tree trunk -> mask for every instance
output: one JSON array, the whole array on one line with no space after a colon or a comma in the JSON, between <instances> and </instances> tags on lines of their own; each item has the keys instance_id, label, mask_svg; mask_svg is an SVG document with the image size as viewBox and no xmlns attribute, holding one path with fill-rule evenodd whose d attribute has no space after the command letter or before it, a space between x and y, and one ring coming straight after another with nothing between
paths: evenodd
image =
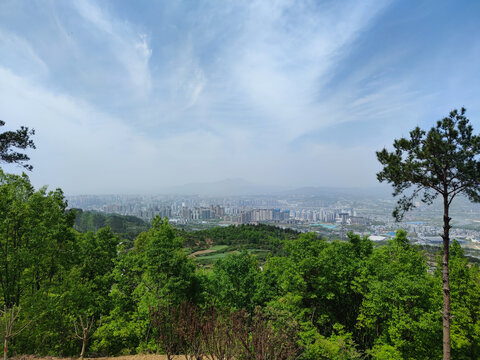
<instances>
[{"instance_id":1,"label":"tree trunk","mask_svg":"<svg viewBox=\"0 0 480 360\"><path fill-rule=\"evenodd\" d=\"M86 347L87 339L87 334L84 328L83 333L83 337L82 348L80 356L80 359L83 360L84 358L85 351Z\"/></svg>"},{"instance_id":2,"label":"tree trunk","mask_svg":"<svg viewBox=\"0 0 480 360\"><path fill-rule=\"evenodd\" d=\"M451 318L450 313L450 297L449 274L449 232L450 228L449 221L450 223L449 210L448 197L444 196L444 222L443 247L442 271L443 289L443 338L443 360L450 360L451 358L450 322Z\"/></svg>"},{"instance_id":3,"label":"tree trunk","mask_svg":"<svg viewBox=\"0 0 480 360\"><path fill-rule=\"evenodd\" d=\"M8 358L7 353L8 343L8 339L5 335L4 340L4 360L7 360Z\"/></svg>"}]
</instances>

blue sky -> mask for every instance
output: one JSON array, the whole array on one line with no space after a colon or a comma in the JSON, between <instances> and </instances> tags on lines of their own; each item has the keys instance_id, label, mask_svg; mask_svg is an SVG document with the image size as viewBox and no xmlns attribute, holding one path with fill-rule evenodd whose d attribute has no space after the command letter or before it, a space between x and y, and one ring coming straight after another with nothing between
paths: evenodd
<instances>
[{"instance_id":1,"label":"blue sky","mask_svg":"<svg viewBox=\"0 0 480 360\"><path fill-rule=\"evenodd\" d=\"M24 125L35 128L37 149L30 154L35 168L30 177L36 186L62 187L67 194L98 193L160 193L169 186L194 182L207 182L239 177L255 183L291 186L375 186L378 167L374 152L391 144L394 138L405 135L415 126L430 127L453 108L465 106L475 129L480 130L480 1L255 1L34 1L0 0L0 117L11 129ZM5 166L8 171L19 172L19 168Z\"/></svg>"}]
</instances>

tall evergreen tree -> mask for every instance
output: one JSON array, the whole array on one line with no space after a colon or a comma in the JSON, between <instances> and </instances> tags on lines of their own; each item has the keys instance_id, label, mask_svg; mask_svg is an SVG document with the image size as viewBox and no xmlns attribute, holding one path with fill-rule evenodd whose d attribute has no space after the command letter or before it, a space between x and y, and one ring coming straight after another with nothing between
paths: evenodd
<instances>
[{"instance_id":1,"label":"tall evergreen tree","mask_svg":"<svg viewBox=\"0 0 480 360\"><path fill-rule=\"evenodd\" d=\"M35 149L35 145L33 141L30 137L35 134L35 130L22 126L21 128L15 131L7 131L0 134L0 162L9 163L16 163L31 171L33 166L25 163L31 159L24 153L16 151L15 148L24 150L28 148L32 148ZM0 120L0 127L5 125L4 121Z\"/></svg>"},{"instance_id":2,"label":"tall evergreen tree","mask_svg":"<svg viewBox=\"0 0 480 360\"><path fill-rule=\"evenodd\" d=\"M462 194L468 197L471 201L480 202L480 135L473 135L473 129L465 115L466 111L463 107L460 111L456 110L451 111L448 117L441 120L427 132L417 127L410 132L410 139L402 138L394 141L394 151L390 152L385 149L376 153L378 159L383 166L383 170L378 173L377 177L380 182L385 181L392 184L394 191L393 195L397 196L412 188L398 200L397 205L393 213L394 217L399 220L403 217L404 213L414 207L414 200L420 195L423 202L429 204L440 195L443 201L443 250L442 267L443 289L443 359L450 359L451 346L450 337L450 301L449 264L450 221L449 210L453 200L458 195Z\"/></svg>"}]
</instances>

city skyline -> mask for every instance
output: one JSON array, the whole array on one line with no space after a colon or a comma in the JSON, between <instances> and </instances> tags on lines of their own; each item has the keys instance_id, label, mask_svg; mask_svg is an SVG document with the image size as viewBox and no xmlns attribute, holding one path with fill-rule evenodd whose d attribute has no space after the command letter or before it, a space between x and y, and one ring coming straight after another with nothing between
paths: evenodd
<instances>
[{"instance_id":1,"label":"city skyline","mask_svg":"<svg viewBox=\"0 0 480 360\"><path fill-rule=\"evenodd\" d=\"M419 201L415 203L415 209L399 223L391 216L395 202L391 197L356 195L345 192L332 197L325 193L313 195L287 194L247 196L204 197L196 195L159 195L155 196L139 195L84 195L67 197L69 207L85 213L80 216L91 226L104 223L105 218L120 220L119 216L126 216L131 221L143 220L146 227L157 216L165 218L176 227L184 229L195 230L250 224L266 224L276 226L280 229L290 229L300 232L314 232L325 238L333 239L346 238L349 231L367 237L374 241L384 241L393 238L397 229L408 230L409 240L418 244L438 246L442 243L440 235L442 217L441 204L427 205ZM472 256L479 257L480 237L478 214L479 204L473 204L466 199L458 200L452 208L453 222L452 234Z\"/></svg>"}]
</instances>

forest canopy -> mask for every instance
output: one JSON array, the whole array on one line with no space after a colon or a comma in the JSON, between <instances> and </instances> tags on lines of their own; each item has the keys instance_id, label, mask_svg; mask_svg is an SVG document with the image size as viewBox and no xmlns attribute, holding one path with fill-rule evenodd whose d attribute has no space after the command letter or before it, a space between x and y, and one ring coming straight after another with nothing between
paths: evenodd
<instances>
[{"instance_id":1,"label":"forest canopy","mask_svg":"<svg viewBox=\"0 0 480 360\"><path fill-rule=\"evenodd\" d=\"M84 214L77 218L77 229L94 224L95 231L75 231L75 211L69 210L61 190L34 189L26 175L19 176L0 173L0 243L2 258L0 269L0 298L4 307L21 309L13 328L23 330L9 339L8 354L29 354L67 356L79 355L83 339L74 335L81 330L80 323L89 325L84 349L87 356L130 354L152 352L213 356L248 358L261 354L267 359L433 359L442 357L441 274L439 270L431 271L424 252L410 243L402 230L386 245L376 246L366 238L349 233L348 241L328 241L312 233L302 234L269 226L239 226L192 232L174 229L166 219L155 218L150 227L133 219L117 216L97 222L98 216ZM469 264L456 241L451 244L452 352L455 358L474 359L479 357L480 272L477 265ZM203 267L191 253L195 243L200 247L237 246L217 259L211 267ZM266 249L278 248L263 259L250 250L253 243ZM144 227L132 241L122 238L130 227ZM211 344L223 344L224 353Z\"/></svg>"}]
</instances>

